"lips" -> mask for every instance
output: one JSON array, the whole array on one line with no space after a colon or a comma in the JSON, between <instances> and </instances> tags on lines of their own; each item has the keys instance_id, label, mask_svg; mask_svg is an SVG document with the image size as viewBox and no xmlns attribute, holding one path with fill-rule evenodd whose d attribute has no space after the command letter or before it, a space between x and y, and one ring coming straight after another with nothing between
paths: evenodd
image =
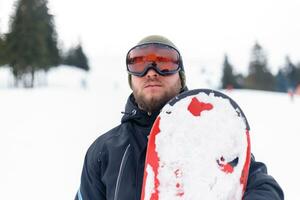
<instances>
[{"instance_id":1,"label":"lips","mask_svg":"<svg viewBox=\"0 0 300 200\"><path fill-rule=\"evenodd\" d=\"M150 85L146 85L145 88L150 88L157 87L161 87L161 85L159 84L148 84Z\"/></svg>"},{"instance_id":2,"label":"lips","mask_svg":"<svg viewBox=\"0 0 300 200\"><path fill-rule=\"evenodd\" d=\"M145 82L144 87L145 88L151 88L158 87L162 87L162 83L160 81L154 80L149 80Z\"/></svg>"}]
</instances>

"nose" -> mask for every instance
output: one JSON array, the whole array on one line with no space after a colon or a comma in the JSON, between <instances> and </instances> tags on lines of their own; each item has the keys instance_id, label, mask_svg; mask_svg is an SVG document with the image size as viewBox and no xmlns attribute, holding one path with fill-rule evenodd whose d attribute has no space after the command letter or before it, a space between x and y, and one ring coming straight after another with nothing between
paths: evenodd
<instances>
[{"instance_id":1,"label":"nose","mask_svg":"<svg viewBox=\"0 0 300 200\"><path fill-rule=\"evenodd\" d=\"M151 77L157 77L159 74L153 69L149 69L146 74L146 76L150 78Z\"/></svg>"}]
</instances>

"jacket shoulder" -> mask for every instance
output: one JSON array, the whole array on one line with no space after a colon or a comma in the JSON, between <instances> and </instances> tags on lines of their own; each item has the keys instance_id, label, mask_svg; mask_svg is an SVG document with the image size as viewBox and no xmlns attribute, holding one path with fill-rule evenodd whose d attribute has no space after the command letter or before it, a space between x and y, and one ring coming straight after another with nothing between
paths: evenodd
<instances>
[{"instance_id":1,"label":"jacket shoulder","mask_svg":"<svg viewBox=\"0 0 300 200\"><path fill-rule=\"evenodd\" d=\"M119 137L121 137L122 129L124 128L122 124L121 124L117 126L108 131L103 134L100 135L90 146L88 150L88 152L93 150L102 151L107 144L111 143Z\"/></svg>"},{"instance_id":2,"label":"jacket shoulder","mask_svg":"<svg viewBox=\"0 0 300 200\"><path fill-rule=\"evenodd\" d=\"M102 180L103 175L105 172L107 163L104 161L108 159L104 159L108 148L113 148L107 143L116 143L114 141L118 141L119 136L126 135L121 133L124 126L120 125L101 135L91 144L86 153L81 178L80 190L76 199L80 199L81 195L85 199L95 199L97 198L104 199L106 195L105 187L106 187Z\"/></svg>"},{"instance_id":3,"label":"jacket shoulder","mask_svg":"<svg viewBox=\"0 0 300 200\"><path fill-rule=\"evenodd\" d=\"M87 154L90 160L94 163L99 162L101 157L110 149L113 147L116 147L121 146L128 141L128 135L126 130L126 126L125 124L121 124L101 135L92 143L88 149Z\"/></svg>"}]
</instances>

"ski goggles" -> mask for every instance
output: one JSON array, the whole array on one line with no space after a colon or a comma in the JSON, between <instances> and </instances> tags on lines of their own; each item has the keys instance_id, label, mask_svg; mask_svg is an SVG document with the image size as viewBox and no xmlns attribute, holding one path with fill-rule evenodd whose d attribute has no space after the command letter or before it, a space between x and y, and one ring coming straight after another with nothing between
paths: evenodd
<instances>
[{"instance_id":1,"label":"ski goggles","mask_svg":"<svg viewBox=\"0 0 300 200\"><path fill-rule=\"evenodd\" d=\"M182 69L181 58L180 53L174 48L170 46L164 44L156 43L149 43L147 44L138 45L129 50L127 54L126 61L127 69L128 73L140 77L145 76L149 69L153 69L159 74L163 76L174 74Z\"/></svg>"}]
</instances>

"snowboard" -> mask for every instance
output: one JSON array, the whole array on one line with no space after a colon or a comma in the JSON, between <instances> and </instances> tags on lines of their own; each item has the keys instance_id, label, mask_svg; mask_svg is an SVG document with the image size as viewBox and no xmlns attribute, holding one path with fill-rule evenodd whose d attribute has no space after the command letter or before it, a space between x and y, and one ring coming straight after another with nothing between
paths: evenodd
<instances>
[{"instance_id":1,"label":"snowboard","mask_svg":"<svg viewBox=\"0 0 300 200\"><path fill-rule=\"evenodd\" d=\"M182 93L171 100L164 106L154 123L149 136L144 172L144 176L141 196L141 200L220 200L241 200L246 187L251 155L250 148L250 128L246 118L243 112L236 102L228 96L218 91L203 89L196 89Z\"/></svg>"}]
</instances>

